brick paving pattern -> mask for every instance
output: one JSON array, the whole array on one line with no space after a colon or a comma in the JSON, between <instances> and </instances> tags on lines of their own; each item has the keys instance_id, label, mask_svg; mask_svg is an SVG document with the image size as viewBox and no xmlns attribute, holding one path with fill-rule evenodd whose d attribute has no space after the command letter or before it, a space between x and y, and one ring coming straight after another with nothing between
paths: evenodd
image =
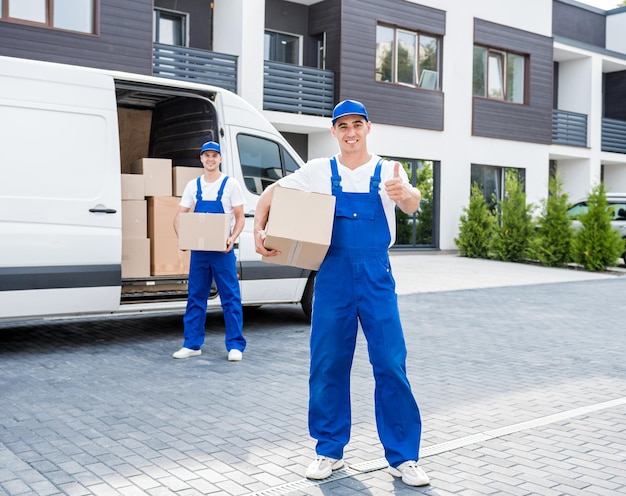
<instances>
[{"instance_id":1,"label":"brick paving pattern","mask_svg":"<svg viewBox=\"0 0 626 496\"><path fill-rule=\"evenodd\" d=\"M181 346L182 315L123 317L0 325L0 495L66 495L235 495L239 496L370 495L613 495L626 493L626 330L623 312L626 278L617 276L604 279L400 295L399 299L409 354L406 368L423 416L422 465L432 479L430 487L410 489L387 473L374 422L372 373L361 334L352 373L353 431L345 456L347 467L320 484L302 478L315 449L307 431L308 325L299 306L267 306L246 314L245 333L249 345L242 362L227 362L220 311L208 312L206 341L201 357L174 361L170 354Z\"/></svg>"}]
</instances>

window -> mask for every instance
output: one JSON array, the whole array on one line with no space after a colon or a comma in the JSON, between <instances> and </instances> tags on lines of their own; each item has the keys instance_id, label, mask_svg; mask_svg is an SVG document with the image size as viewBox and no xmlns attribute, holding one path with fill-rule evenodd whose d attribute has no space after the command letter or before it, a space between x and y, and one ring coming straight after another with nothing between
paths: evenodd
<instances>
[{"instance_id":1,"label":"window","mask_svg":"<svg viewBox=\"0 0 626 496\"><path fill-rule=\"evenodd\" d=\"M266 31L264 37L264 59L267 60L292 64L301 65L301 46L300 37L293 35L269 31Z\"/></svg>"},{"instance_id":2,"label":"window","mask_svg":"<svg viewBox=\"0 0 626 496\"><path fill-rule=\"evenodd\" d=\"M515 103L523 104L525 99L525 74L526 56L514 53L474 45L473 78L473 95Z\"/></svg>"},{"instance_id":3,"label":"window","mask_svg":"<svg viewBox=\"0 0 626 496\"><path fill-rule=\"evenodd\" d=\"M97 32L95 25L97 0L3 0L0 4L1 17L3 20L29 24L40 25L53 28L92 34Z\"/></svg>"},{"instance_id":4,"label":"window","mask_svg":"<svg viewBox=\"0 0 626 496\"><path fill-rule=\"evenodd\" d=\"M419 189L422 195L419 212L411 214L406 214L396 207L396 241L394 246L398 248L421 247L436 247L438 238L436 219L438 215L437 209L438 199L436 195L438 189L440 163L434 161L410 159L393 157L385 157L386 159L400 162L407 173L410 182Z\"/></svg>"},{"instance_id":5,"label":"window","mask_svg":"<svg viewBox=\"0 0 626 496\"><path fill-rule=\"evenodd\" d=\"M324 70L326 67L326 34L325 32L313 37L315 43L316 51L316 68Z\"/></svg>"},{"instance_id":6,"label":"window","mask_svg":"<svg viewBox=\"0 0 626 496\"><path fill-rule=\"evenodd\" d=\"M376 33L376 69L375 76L377 81L415 86L435 90L439 89L439 50L440 38L421 33L382 25L378 25Z\"/></svg>"},{"instance_id":7,"label":"window","mask_svg":"<svg viewBox=\"0 0 626 496\"><path fill-rule=\"evenodd\" d=\"M506 190L507 179L513 179L515 176L525 190L525 169L472 164L471 167L471 184L477 184L483 192L485 200L491 209L495 210L497 203L503 200L505 196Z\"/></svg>"},{"instance_id":8,"label":"window","mask_svg":"<svg viewBox=\"0 0 626 496\"><path fill-rule=\"evenodd\" d=\"M187 14L156 9L154 11L153 34L154 42L163 44L179 46L187 46Z\"/></svg>"},{"instance_id":9,"label":"window","mask_svg":"<svg viewBox=\"0 0 626 496\"><path fill-rule=\"evenodd\" d=\"M284 147L271 140L244 134L238 134L237 139L240 162L246 188L251 192L260 195L264 189L284 176L294 172L299 167L297 162L287 151Z\"/></svg>"}]
</instances>

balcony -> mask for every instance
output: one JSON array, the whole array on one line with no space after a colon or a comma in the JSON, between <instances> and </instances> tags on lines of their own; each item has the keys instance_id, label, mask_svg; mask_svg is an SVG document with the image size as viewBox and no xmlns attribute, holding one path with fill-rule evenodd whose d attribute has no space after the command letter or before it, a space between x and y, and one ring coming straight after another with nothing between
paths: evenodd
<instances>
[{"instance_id":1,"label":"balcony","mask_svg":"<svg viewBox=\"0 0 626 496\"><path fill-rule=\"evenodd\" d=\"M334 73L330 71L266 60L264 64L264 86L263 109L267 110L326 117L331 117L334 104Z\"/></svg>"},{"instance_id":2,"label":"balcony","mask_svg":"<svg viewBox=\"0 0 626 496\"><path fill-rule=\"evenodd\" d=\"M189 81L221 87L236 93L237 89L237 57L235 56L186 47L154 43L153 50L153 72L155 76L179 80Z\"/></svg>"},{"instance_id":3,"label":"balcony","mask_svg":"<svg viewBox=\"0 0 626 496\"><path fill-rule=\"evenodd\" d=\"M617 119L602 118L602 128L601 151L620 153L626 153L626 121L616 120Z\"/></svg>"},{"instance_id":4,"label":"balcony","mask_svg":"<svg viewBox=\"0 0 626 496\"><path fill-rule=\"evenodd\" d=\"M330 71L271 61L264 61L264 86L263 109L284 112L326 117L331 116L334 103L334 73ZM238 58L234 56L186 47L154 43L153 52L153 72L155 76L179 80L189 81L221 87L237 93L237 70Z\"/></svg>"},{"instance_id":5,"label":"balcony","mask_svg":"<svg viewBox=\"0 0 626 496\"><path fill-rule=\"evenodd\" d=\"M559 144L582 147L587 147L587 116L588 115L555 109L553 111L552 136L552 143Z\"/></svg>"}]
</instances>

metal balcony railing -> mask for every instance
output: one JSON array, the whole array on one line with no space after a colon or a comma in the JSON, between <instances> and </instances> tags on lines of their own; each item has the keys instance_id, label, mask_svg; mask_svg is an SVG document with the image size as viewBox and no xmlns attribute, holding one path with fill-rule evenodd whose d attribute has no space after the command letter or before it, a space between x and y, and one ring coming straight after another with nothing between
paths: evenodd
<instances>
[{"instance_id":1,"label":"metal balcony railing","mask_svg":"<svg viewBox=\"0 0 626 496\"><path fill-rule=\"evenodd\" d=\"M154 43L153 50L153 75L161 77L196 82L221 87L236 93L237 89L237 57L235 56L186 47Z\"/></svg>"},{"instance_id":2,"label":"metal balcony railing","mask_svg":"<svg viewBox=\"0 0 626 496\"><path fill-rule=\"evenodd\" d=\"M602 130L601 147L602 151L621 153L626 153L626 121L616 120L617 119L602 118Z\"/></svg>"},{"instance_id":3,"label":"metal balcony railing","mask_svg":"<svg viewBox=\"0 0 626 496\"><path fill-rule=\"evenodd\" d=\"M587 147L587 116L588 115L555 109L553 111L552 136L552 142L556 144L560 144L583 147Z\"/></svg>"},{"instance_id":4,"label":"metal balcony railing","mask_svg":"<svg viewBox=\"0 0 626 496\"><path fill-rule=\"evenodd\" d=\"M264 65L264 86L263 109L268 110L327 117L331 116L334 103L334 73L330 71L283 63L265 60Z\"/></svg>"}]
</instances>

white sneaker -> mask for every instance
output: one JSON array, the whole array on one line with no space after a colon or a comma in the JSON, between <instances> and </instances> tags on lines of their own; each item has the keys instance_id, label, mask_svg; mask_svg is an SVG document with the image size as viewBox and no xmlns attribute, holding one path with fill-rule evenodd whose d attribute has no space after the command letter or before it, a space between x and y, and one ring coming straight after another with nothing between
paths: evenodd
<instances>
[{"instance_id":1,"label":"white sneaker","mask_svg":"<svg viewBox=\"0 0 626 496\"><path fill-rule=\"evenodd\" d=\"M241 351L237 349L231 349L228 354L228 361L241 361L243 357L243 355Z\"/></svg>"},{"instance_id":2,"label":"white sneaker","mask_svg":"<svg viewBox=\"0 0 626 496\"><path fill-rule=\"evenodd\" d=\"M389 473L395 477L401 477L404 483L410 486L424 486L430 484L430 480L427 474L423 470L422 468L417 465L417 461L407 461L395 468L389 466Z\"/></svg>"},{"instance_id":3,"label":"white sneaker","mask_svg":"<svg viewBox=\"0 0 626 496\"><path fill-rule=\"evenodd\" d=\"M308 467L305 476L310 479L321 480L329 477L333 471L340 469L344 466L344 459L334 459L322 456L318 456Z\"/></svg>"},{"instance_id":4,"label":"white sneaker","mask_svg":"<svg viewBox=\"0 0 626 496\"><path fill-rule=\"evenodd\" d=\"M172 356L176 359L183 359L195 356L197 356L201 355L201 350L195 350L184 347L172 354Z\"/></svg>"}]
</instances>

